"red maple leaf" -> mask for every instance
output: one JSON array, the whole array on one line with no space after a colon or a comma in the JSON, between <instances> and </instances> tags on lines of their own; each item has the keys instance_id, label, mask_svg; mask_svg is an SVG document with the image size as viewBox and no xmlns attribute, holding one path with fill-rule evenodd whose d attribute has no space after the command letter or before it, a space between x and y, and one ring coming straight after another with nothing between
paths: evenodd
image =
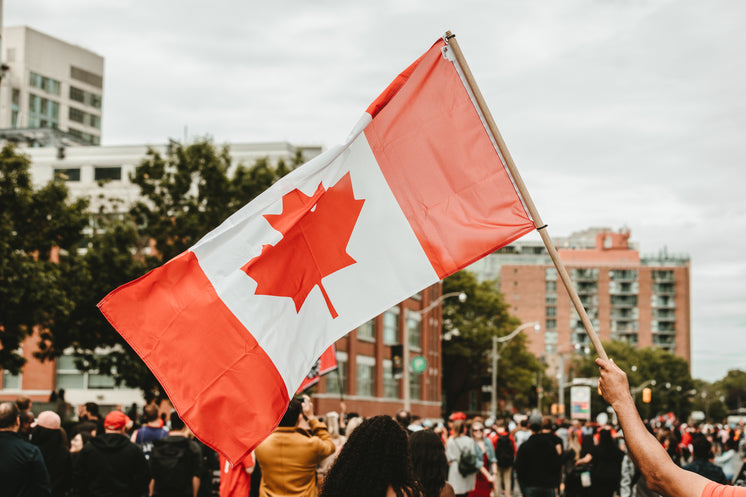
<instances>
[{"instance_id":1,"label":"red maple leaf","mask_svg":"<svg viewBox=\"0 0 746 497\"><path fill-rule=\"evenodd\" d=\"M281 214L268 214L264 216L273 228L283 234L283 238L275 245L264 245L261 254L248 262L240 269L257 282L256 295L266 295L293 298L297 312L301 308L311 290L318 284L333 319L338 316L321 281L324 277L357 262L345 251L365 200L355 198L349 172L326 191L321 183L312 197L296 189L283 196L283 210Z\"/></svg>"}]
</instances>

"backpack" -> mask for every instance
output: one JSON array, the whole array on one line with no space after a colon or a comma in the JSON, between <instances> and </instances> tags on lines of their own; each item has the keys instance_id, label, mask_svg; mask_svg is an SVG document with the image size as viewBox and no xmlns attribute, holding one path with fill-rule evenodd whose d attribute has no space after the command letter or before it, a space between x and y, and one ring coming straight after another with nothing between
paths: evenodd
<instances>
[{"instance_id":1,"label":"backpack","mask_svg":"<svg viewBox=\"0 0 746 497\"><path fill-rule=\"evenodd\" d=\"M514 447L509 435L508 434L502 435L498 435L495 448L497 463L499 467L505 468L512 467L514 462Z\"/></svg>"},{"instance_id":2,"label":"backpack","mask_svg":"<svg viewBox=\"0 0 746 497\"><path fill-rule=\"evenodd\" d=\"M460 449L460 454L458 464L458 470L460 474L464 477L466 477L477 472L477 457L473 448L468 448L466 449Z\"/></svg>"},{"instance_id":3,"label":"backpack","mask_svg":"<svg viewBox=\"0 0 746 497\"><path fill-rule=\"evenodd\" d=\"M149 461L150 465L151 475L154 480L154 495L192 495L192 477L195 473L195 462L191 452L188 439L175 441L171 439L163 439L154 441Z\"/></svg>"}]
</instances>

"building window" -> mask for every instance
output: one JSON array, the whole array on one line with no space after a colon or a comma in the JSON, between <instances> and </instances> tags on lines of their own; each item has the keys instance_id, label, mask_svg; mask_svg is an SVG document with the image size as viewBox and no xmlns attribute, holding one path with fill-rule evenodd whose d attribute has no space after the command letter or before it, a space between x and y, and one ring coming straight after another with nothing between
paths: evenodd
<instances>
[{"instance_id":1,"label":"building window","mask_svg":"<svg viewBox=\"0 0 746 497\"><path fill-rule=\"evenodd\" d=\"M410 373L410 377L409 381L410 385L410 400L421 400L422 393L421 390L421 375L417 373Z\"/></svg>"},{"instance_id":2,"label":"building window","mask_svg":"<svg viewBox=\"0 0 746 497\"><path fill-rule=\"evenodd\" d=\"M343 351L336 351L337 366L337 370L330 373L326 376L326 392L329 393L342 394L347 393L346 384L347 386L347 353Z\"/></svg>"},{"instance_id":3,"label":"building window","mask_svg":"<svg viewBox=\"0 0 746 497\"><path fill-rule=\"evenodd\" d=\"M555 281L546 281L546 293L555 293L557 289L557 282Z\"/></svg>"},{"instance_id":4,"label":"building window","mask_svg":"<svg viewBox=\"0 0 746 497\"><path fill-rule=\"evenodd\" d=\"M408 341L410 347L420 350L421 346L421 314L414 312L407 312L406 318Z\"/></svg>"},{"instance_id":5,"label":"building window","mask_svg":"<svg viewBox=\"0 0 746 497\"><path fill-rule=\"evenodd\" d=\"M21 379L20 374L13 374L6 370L3 370L2 375L2 390L20 390L21 386Z\"/></svg>"},{"instance_id":6,"label":"building window","mask_svg":"<svg viewBox=\"0 0 746 497\"><path fill-rule=\"evenodd\" d=\"M59 81L51 78L45 77L33 72L29 72L29 85L36 88L40 89L48 93L55 95L60 95L60 90L61 86Z\"/></svg>"},{"instance_id":7,"label":"building window","mask_svg":"<svg viewBox=\"0 0 746 497\"><path fill-rule=\"evenodd\" d=\"M357 377L356 392L358 396L364 396L373 397L375 393L375 358L367 356L358 355L356 359L356 369Z\"/></svg>"},{"instance_id":8,"label":"building window","mask_svg":"<svg viewBox=\"0 0 746 497\"><path fill-rule=\"evenodd\" d=\"M548 281L556 281L557 279L557 272L556 268L546 268L545 271L545 280Z\"/></svg>"},{"instance_id":9,"label":"building window","mask_svg":"<svg viewBox=\"0 0 746 497\"><path fill-rule=\"evenodd\" d=\"M82 111L74 107L69 108L68 116L69 120L83 124L86 119L86 114Z\"/></svg>"},{"instance_id":10,"label":"building window","mask_svg":"<svg viewBox=\"0 0 746 497\"><path fill-rule=\"evenodd\" d=\"M34 94L29 94L29 122L28 126L32 128L45 127L57 128L59 119L59 103L39 96Z\"/></svg>"},{"instance_id":11,"label":"building window","mask_svg":"<svg viewBox=\"0 0 746 497\"><path fill-rule=\"evenodd\" d=\"M384 312L383 319L383 340L386 345L399 343L399 318L400 310L398 306L394 306Z\"/></svg>"},{"instance_id":12,"label":"building window","mask_svg":"<svg viewBox=\"0 0 746 497\"><path fill-rule=\"evenodd\" d=\"M20 109L20 90L17 88L13 88L11 95L11 128L18 128L18 120Z\"/></svg>"},{"instance_id":13,"label":"building window","mask_svg":"<svg viewBox=\"0 0 746 497\"><path fill-rule=\"evenodd\" d=\"M366 340L367 341L371 340L375 341L375 325L374 320L370 320L357 328L357 335L358 339Z\"/></svg>"},{"instance_id":14,"label":"building window","mask_svg":"<svg viewBox=\"0 0 746 497\"><path fill-rule=\"evenodd\" d=\"M102 85L103 80L102 76L96 74L80 68L73 66L71 66L70 76L74 79L78 80L91 85L98 88L103 88L103 83Z\"/></svg>"},{"instance_id":15,"label":"building window","mask_svg":"<svg viewBox=\"0 0 746 497\"><path fill-rule=\"evenodd\" d=\"M92 145L100 145L100 137L77 129L73 127L68 127L68 133L84 142L88 143Z\"/></svg>"},{"instance_id":16,"label":"building window","mask_svg":"<svg viewBox=\"0 0 746 497\"><path fill-rule=\"evenodd\" d=\"M73 389L113 389L117 387L113 376L100 374L95 371L86 372L78 370L76 366L72 355L62 355L57 359L56 366L56 388Z\"/></svg>"},{"instance_id":17,"label":"building window","mask_svg":"<svg viewBox=\"0 0 746 497\"><path fill-rule=\"evenodd\" d=\"M545 309L546 317L556 317L556 311L557 311L556 307L546 307Z\"/></svg>"},{"instance_id":18,"label":"building window","mask_svg":"<svg viewBox=\"0 0 746 497\"><path fill-rule=\"evenodd\" d=\"M393 372L393 365L391 360L384 359L382 364L383 366L383 397L388 398L400 398L399 383L400 385L399 379L395 378Z\"/></svg>"},{"instance_id":19,"label":"building window","mask_svg":"<svg viewBox=\"0 0 746 497\"><path fill-rule=\"evenodd\" d=\"M547 331L552 330L556 330L556 319L546 319L546 329Z\"/></svg>"},{"instance_id":20,"label":"building window","mask_svg":"<svg viewBox=\"0 0 746 497\"><path fill-rule=\"evenodd\" d=\"M68 182L80 182L81 172L80 168L54 168L54 177L61 179Z\"/></svg>"},{"instance_id":21,"label":"building window","mask_svg":"<svg viewBox=\"0 0 746 497\"><path fill-rule=\"evenodd\" d=\"M112 180L117 181L121 180L121 174L122 172L121 167L94 167L94 181L108 181Z\"/></svg>"}]
</instances>

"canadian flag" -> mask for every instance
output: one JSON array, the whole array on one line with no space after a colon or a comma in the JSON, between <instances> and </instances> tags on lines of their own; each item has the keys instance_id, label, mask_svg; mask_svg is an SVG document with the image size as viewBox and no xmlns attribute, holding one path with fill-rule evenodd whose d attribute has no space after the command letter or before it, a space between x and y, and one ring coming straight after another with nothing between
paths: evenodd
<instances>
[{"instance_id":1,"label":"canadian flag","mask_svg":"<svg viewBox=\"0 0 746 497\"><path fill-rule=\"evenodd\" d=\"M277 426L290 399L320 355L346 333L408 297L531 231L535 227L518 193L446 42L439 39L425 54L399 75L367 110L344 144L330 149L281 179L184 253L138 279L113 291L98 304L101 311L156 375L179 414L198 438L235 462L240 461Z\"/></svg>"}]
</instances>

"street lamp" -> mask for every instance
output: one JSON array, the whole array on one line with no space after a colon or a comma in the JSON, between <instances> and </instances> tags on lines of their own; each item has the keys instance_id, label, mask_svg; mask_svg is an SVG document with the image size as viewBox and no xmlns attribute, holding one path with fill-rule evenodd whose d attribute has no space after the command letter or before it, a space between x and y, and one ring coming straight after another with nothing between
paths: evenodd
<instances>
[{"instance_id":1,"label":"street lamp","mask_svg":"<svg viewBox=\"0 0 746 497\"><path fill-rule=\"evenodd\" d=\"M402 374L404 393L403 391L404 410L411 411L410 379L409 360L409 338L408 329L405 322L404 337L402 346L403 364ZM451 297L458 297L460 303L467 301L467 294L463 292L450 292L440 296L432 302L426 307L420 310L415 310L407 309L407 312L418 314L422 317L437 306L444 300ZM456 329L451 332L453 336L458 336L460 332Z\"/></svg>"},{"instance_id":2,"label":"street lamp","mask_svg":"<svg viewBox=\"0 0 746 497\"><path fill-rule=\"evenodd\" d=\"M491 400L490 411L492 419L496 419L497 409L497 377L499 354L498 347L498 343L504 343L510 341L522 331L533 326L535 332L539 332L541 328L541 324L537 321L523 324L508 335L501 337L494 335L492 338L492 370L491 393Z\"/></svg>"}]
</instances>

